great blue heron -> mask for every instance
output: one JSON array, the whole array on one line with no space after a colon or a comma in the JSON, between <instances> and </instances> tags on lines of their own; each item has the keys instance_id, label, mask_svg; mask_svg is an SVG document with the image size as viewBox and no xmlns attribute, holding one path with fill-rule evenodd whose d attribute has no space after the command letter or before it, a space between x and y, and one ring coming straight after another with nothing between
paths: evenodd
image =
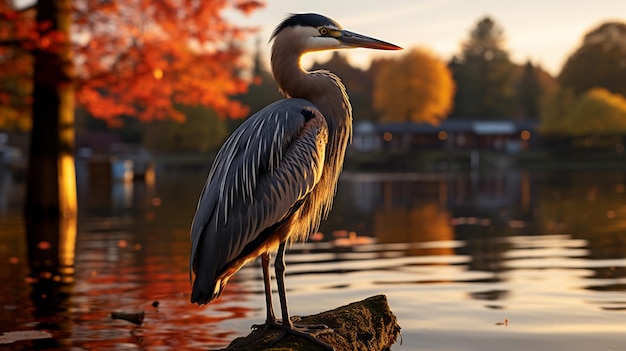
<instances>
[{"instance_id":1,"label":"great blue heron","mask_svg":"<svg viewBox=\"0 0 626 351\"><path fill-rule=\"evenodd\" d=\"M261 255L266 301L266 327L282 327L281 338L289 333L301 335L332 349L311 336L312 329L294 325L289 316L285 288L285 249L287 244L296 240L303 240L316 231L320 223L329 213L342 167L346 148L351 138L352 114L345 88L338 77L327 71L307 72L300 67L300 57L306 52L359 47L387 50L402 49L395 45L345 30L335 21L319 14L296 14L288 17L274 30L271 63L274 77L285 98L270 105L248 118L227 140L216 157L199 200L191 231L192 247L190 260L193 285L191 301L200 304L211 303L220 296L229 278L248 262ZM283 321L276 319L273 309L270 280L270 253L277 249L275 269Z\"/></svg>"}]
</instances>

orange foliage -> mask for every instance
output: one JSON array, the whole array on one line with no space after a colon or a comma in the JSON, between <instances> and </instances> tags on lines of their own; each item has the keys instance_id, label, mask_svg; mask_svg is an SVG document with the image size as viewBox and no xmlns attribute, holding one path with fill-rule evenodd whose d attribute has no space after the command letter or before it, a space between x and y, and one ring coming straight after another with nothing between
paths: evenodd
<instances>
[{"instance_id":1,"label":"orange foliage","mask_svg":"<svg viewBox=\"0 0 626 351\"><path fill-rule=\"evenodd\" d=\"M147 0L82 0L73 2L73 17L72 38L75 68L75 82L78 103L87 109L93 116L101 118L114 125L119 123L119 116L133 116L145 121L170 118L181 121L185 116L176 109L176 104L201 105L212 108L221 116L240 117L247 113L246 107L229 98L246 90L246 83L236 75L242 67L240 60L243 51L237 45L252 29L239 26L227 21L221 13L229 7L247 14L263 5L260 1L246 0L218 0L208 1L174 0L151 1ZM27 54L33 50L53 50L58 40L56 33L34 28L34 15L27 16L26 21L22 14L13 10L0 0L0 58L15 47ZM0 67L0 82L7 79L7 73L29 77L32 73L31 61L11 60L11 70ZM6 91L0 85L0 100L7 100ZM37 38L37 32L48 33ZM6 61L0 59L0 65L7 65Z\"/></svg>"},{"instance_id":2,"label":"orange foliage","mask_svg":"<svg viewBox=\"0 0 626 351\"><path fill-rule=\"evenodd\" d=\"M376 87L374 93L374 106L381 114L381 120L388 122L411 122L437 124L446 117L452 106L455 85L451 73L446 64L424 49L412 49L398 59L379 63L381 66L376 78Z\"/></svg>"},{"instance_id":3,"label":"orange foliage","mask_svg":"<svg viewBox=\"0 0 626 351\"><path fill-rule=\"evenodd\" d=\"M0 128L8 128L29 129L30 121L27 117L30 111L32 84L31 76L33 65L32 57L26 53L24 49L33 48L37 45L37 37L33 26L34 13L30 11L17 12L8 6L5 1L0 0Z\"/></svg>"}]
</instances>

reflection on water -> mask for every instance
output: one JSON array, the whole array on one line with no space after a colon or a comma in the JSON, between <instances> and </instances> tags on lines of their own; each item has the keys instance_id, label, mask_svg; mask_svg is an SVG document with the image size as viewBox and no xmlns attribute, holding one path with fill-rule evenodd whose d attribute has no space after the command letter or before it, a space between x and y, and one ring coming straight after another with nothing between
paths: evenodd
<instances>
[{"instance_id":1,"label":"reflection on water","mask_svg":"<svg viewBox=\"0 0 626 351\"><path fill-rule=\"evenodd\" d=\"M394 345L394 350L563 350L626 349L626 293L626 172L566 172L546 173L513 170L478 174L343 174L333 212L312 241L294 245L287 256L290 309L297 314L315 313L380 293L386 294L403 330L403 345ZM236 275L216 304L200 308L189 303L188 229L206 173L180 170L159 173L154 186L141 183L102 185L79 178L79 222L24 222L20 216L22 184L3 176L0 183L0 275L3 283L0 296L0 331L48 330L54 338L10 344L13 349L68 350L80 349L101 350L119 349L200 350L223 346L233 338L248 333L250 325L264 319L263 290L259 262L252 263ZM145 312L144 324L139 327L109 317L112 311Z\"/></svg>"}]
</instances>

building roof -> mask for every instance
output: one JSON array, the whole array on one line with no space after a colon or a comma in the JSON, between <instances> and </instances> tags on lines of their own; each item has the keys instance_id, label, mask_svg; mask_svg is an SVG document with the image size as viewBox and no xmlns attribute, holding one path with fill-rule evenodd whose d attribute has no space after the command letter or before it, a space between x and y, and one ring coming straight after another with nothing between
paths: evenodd
<instances>
[{"instance_id":1,"label":"building roof","mask_svg":"<svg viewBox=\"0 0 626 351\"><path fill-rule=\"evenodd\" d=\"M472 129L476 134L481 135L507 134L512 134L516 132L516 128L515 124L509 121L477 121L472 124Z\"/></svg>"},{"instance_id":2,"label":"building roof","mask_svg":"<svg viewBox=\"0 0 626 351\"><path fill-rule=\"evenodd\" d=\"M441 130L449 133L460 132L472 133L480 135L509 134L514 134L526 130L534 131L538 125L538 120L481 120L459 119L453 119L451 120L445 120L439 125L435 125L423 123L402 122L382 123L375 124L376 130L372 129L372 122L359 122L355 123L355 133L359 133L363 134L379 132L426 134L438 134Z\"/></svg>"}]
</instances>

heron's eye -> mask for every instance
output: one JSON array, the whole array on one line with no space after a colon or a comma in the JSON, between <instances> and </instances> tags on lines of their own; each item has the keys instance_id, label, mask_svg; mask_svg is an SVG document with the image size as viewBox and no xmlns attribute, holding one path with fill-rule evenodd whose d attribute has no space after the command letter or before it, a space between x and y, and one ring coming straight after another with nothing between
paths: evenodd
<instances>
[{"instance_id":1,"label":"heron's eye","mask_svg":"<svg viewBox=\"0 0 626 351\"><path fill-rule=\"evenodd\" d=\"M320 29L319 27L319 33L324 36L329 34L329 29L325 27L321 27Z\"/></svg>"}]
</instances>

